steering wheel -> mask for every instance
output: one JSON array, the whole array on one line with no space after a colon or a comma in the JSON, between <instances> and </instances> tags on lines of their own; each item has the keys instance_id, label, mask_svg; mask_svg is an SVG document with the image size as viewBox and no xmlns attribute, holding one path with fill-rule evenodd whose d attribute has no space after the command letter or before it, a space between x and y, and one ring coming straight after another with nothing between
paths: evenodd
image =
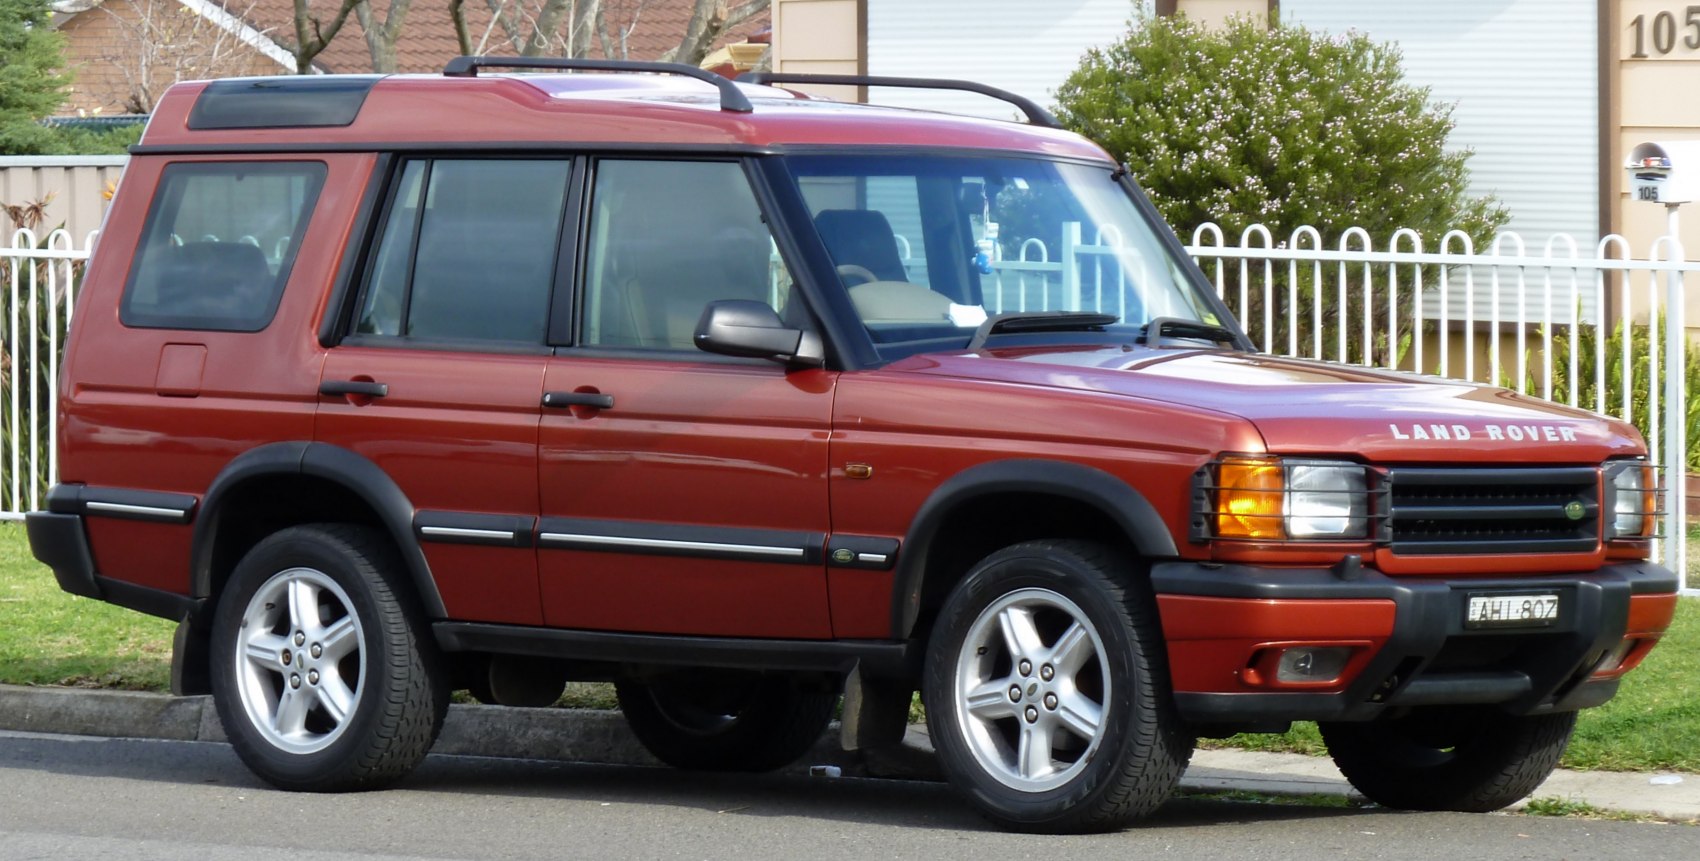
<instances>
[{"instance_id":1,"label":"steering wheel","mask_svg":"<svg viewBox=\"0 0 1700 861\"><path fill-rule=\"evenodd\" d=\"M837 274L842 278L855 278L860 279L860 283L867 283L882 280L874 273L865 267L854 264L841 264L836 267ZM852 284L848 286L856 286Z\"/></svg>"}]
</instances>

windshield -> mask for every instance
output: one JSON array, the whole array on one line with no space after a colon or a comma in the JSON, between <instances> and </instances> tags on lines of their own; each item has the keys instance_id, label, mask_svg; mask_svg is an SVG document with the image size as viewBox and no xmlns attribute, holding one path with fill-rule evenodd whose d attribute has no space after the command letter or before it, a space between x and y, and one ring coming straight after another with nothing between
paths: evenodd
<instances>
[{"instance_id":1,"label":"windshield","mask_svg":"<svg viewBox=\"0 0 1700 861\"><path fill-rule=\"evenodd\" d=\"M1132 341L1143 325L1158 316L1220 324L1214 311L1106 167L1030 159L964 156L795 155L786 159L855 310L883 357L888 359L925 350L961 349L987 316L1016 312L1081 311L1113 315L1117 319L1099 334L1070 332L1067 339Z\"/></svg>"}]
</instances>

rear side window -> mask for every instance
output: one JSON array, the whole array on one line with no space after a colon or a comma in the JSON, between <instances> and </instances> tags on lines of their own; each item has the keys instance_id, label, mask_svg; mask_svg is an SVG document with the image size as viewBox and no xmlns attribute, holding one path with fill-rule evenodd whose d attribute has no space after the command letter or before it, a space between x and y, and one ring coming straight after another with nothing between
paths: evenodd
<instances>
[{"instance_id":1,"label":"rear side window","mask_svg":"<svg viewBox=\"0 0 1700 861\"><path fill-rule=\"evenodd\" d=\"M571 161L538 159L436 160L407 163L371 262L355 328L356 335L400 336L415 339L542 345L546 328Z\"/></svg>"},{"instance_id":2,"label":"rear side window","mask_svg":"<svg viewBox=\"0 0 1700 861\"><path fill-rule=\"evenodd\" d=\"M251 332L263 329L272 319L325 176L327 167L321 162L181 163L166 166L153 200L120 308L120 321L132 327Z\"/></svg>"}]
</instances>

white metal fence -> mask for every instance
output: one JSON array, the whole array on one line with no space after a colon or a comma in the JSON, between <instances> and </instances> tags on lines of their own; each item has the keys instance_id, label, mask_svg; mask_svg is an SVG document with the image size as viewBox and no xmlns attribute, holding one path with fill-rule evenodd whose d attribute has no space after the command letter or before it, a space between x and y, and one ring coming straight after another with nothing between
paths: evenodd
<instances>
[{"instance_id":1,"label":"white metal fence","mask_svg":"<svg viewBox=\"0 0 1700 861\"><path fill-rule=\"evenodd\" d=\"M1665 536L1684 536L1684 479L1689 441L1683 277L1700 271L1670 236L1659 240L1638 260L1623 237L1606 237L1585 256L1568 236L1547 241L1540 255L1529 254L1520 238L1508 233L1480 253L1461 232L1446 235L1437 250L1425 249L1415 233L1400 230L1381 251L1362 229L1347 231L1334 248L1323 248L1317 230L1303 226L1278 243L1264 226L1249 227L1230 244L1221 228L1208 223L1194 231L1188 248L1255 342L1266 352L1499 383L1523 392L1635 421L1645 427L1654 458L1664 464ZM0 353L0 519L15 519L39 506L58 469L53 443L59 350L94 233L80 245L62 229L40 240L30 231L17 231L9 248L0 248L0 278L4 278L4 349ZM1074 228L1055 254L1042 247L1024 249L1020 259L995 261L988 287L988 311L1075 306L1090 293L1096 307L1121 307L1139 273L1113 236L1096 236L1087 244ZM1685 540L1661 541L1659 556L1676 571L1686 570ZM1607 307L1634 326L1605 325ZM1107 290L1122 298L1104 301Z\"/></svg>"},{"instance_id":2,"label":"white metal fence","mask_svg":"<svg viewBox=\"0 0 1700 861\"><path fill-rule=\"evenodd\" d=\"M1353 227L1328 249L1314 227L1302 226L1280 241L1261 224L1243 230L1232 245L1219 226L1205 223L1194 231L1188 248L1251 337L1266 352L1500 384L1517 391L1633 421L1644 428L1654 460L1662 464L1663 522L1657 554L1673 571L1686 572L1685 479L1690 440L1686 379L1695 370L1688 367L1683 285L1685 276L1700 272L1700 263L1687 262L1675 237L1657 239L1644 258L1635 258L1627 240L1613 234L1587 249L1567 235L1554 236L1534 255L1517 234L1503 234L1485 251L1475 250L1468 235L1455 231L1444 236L1438 249L1426 249L1416 232L1398 230L1379 251L1367 231Z\"/></svg>"},{"instance_id":3,"label":"white metal fence","mask_svg":"<svg viewBox=\"0 0 1700 861\"><path fill-rule=\"evenodd\" d=\"M46 491L57 474L57 450L53 443L57 425L56 397L60 350L71 314L75 291L95 234L91 232L80 246L66 230L55 230L42 239L30 230L18 230L11 238L10 247L0 248L0 287L7 306L0 314L4 348L0 353L0 505L0 519L19 519L24 512L41 508Z\"/></svg>"}]
</instances>

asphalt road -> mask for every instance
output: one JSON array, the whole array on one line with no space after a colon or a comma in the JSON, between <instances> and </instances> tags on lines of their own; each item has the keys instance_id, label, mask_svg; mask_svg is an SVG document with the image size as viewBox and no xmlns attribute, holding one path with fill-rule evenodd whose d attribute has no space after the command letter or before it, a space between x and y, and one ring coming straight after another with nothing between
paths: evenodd
<instances>
[{"instance_id":1,"label":"asphalt road","mask_svg":"<svg viewBox=\"0 0 1700 861\"><path fill-rule=\"evenodd\" d=\"M1700 827L1500 815L1413 814L1192 800L1175 800L1145 825L1117 834L1061 838L1010 834L991 829L941 784L795 776L696 775L658 769L437 756L394 790L342 796L288 794L261 786L223 744L105 739L0 732L0 859L290 859L294 861L396 858L788 859L983 858L1369 859L1683 859L1700 858Z\"/></svg>"}]
</instances>

